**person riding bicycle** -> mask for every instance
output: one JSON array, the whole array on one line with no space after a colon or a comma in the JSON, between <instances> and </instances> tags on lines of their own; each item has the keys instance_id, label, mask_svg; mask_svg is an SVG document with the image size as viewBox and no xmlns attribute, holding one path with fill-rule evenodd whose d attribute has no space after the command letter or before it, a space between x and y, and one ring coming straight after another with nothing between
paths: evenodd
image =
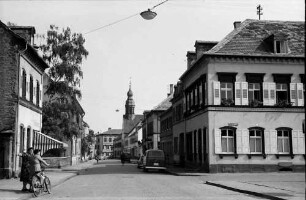
<instances>
[{"instance_id":1,"label":"person riding bicycle","mask_svg":"<svg viewBox=\"0 0 306 200\"><path fill-rule=\"evenodd\" d=\"M41 158L40 154L41 150L39 149L35 149L34 152L34 169L35 173L34 176L36 175L39 179L42 186L43 182L43 177L41 171L42 171L41 168L41 163L42 163L47 166L49 166L49 164Z\"/></svg>"}]
</instances>

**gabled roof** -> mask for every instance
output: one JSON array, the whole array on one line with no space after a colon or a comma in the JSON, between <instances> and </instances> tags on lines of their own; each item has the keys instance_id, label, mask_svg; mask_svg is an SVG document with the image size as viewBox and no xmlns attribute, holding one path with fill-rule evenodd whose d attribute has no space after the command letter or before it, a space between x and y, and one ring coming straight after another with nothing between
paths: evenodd
<instances>
[{"instance_id":1,"label":"gabled roof","mask_svg":"<svg viewBox=\"0 0 306 200\"><path fill-rule=\"evenodd\" d=\"M143 120L143 115L134 115L134 118L130 119L125 119L124 122L123 129L124 127L123 132L126 134L130 133L133 128L140 122Z\"/></svg>"},{"instance_id":2,"label":"gabled roof","mask_svg":"<svg viewBox=\"0 0 306 200\"><path fill-rule=\"evenodd\" d=\"M97 135L100 135L98 136L103 135L118 135L122 133L122 129L111 129L109 130L108 130Z\"/></svg>"},{"instance_id":3,"label":"gabled roof","mask_svg":"<svg viewBox=\"0 0 306 200\"><path fill-rule=\"evenodd\" d=\"M170 94L170 95L159 104L152 109L153 111L157 111L161 110L162 111L166 110L172 106L171 100L173 97L173 93Z\"/></svg>"},{"instance_id":4,"label":"gabled roof","mask_svg":"<svg viewBox=\"0 0 306 200\"><path fill-rule=\"evenodd\" d=\"M283 57L285 54L275 54L267 44L266 39L272 35L278 36L286 36L286 40L288 41L289 52L284 56L304 56L305 27L305 23L301 21L280 21L260 20L256 20L248 19L241 23L240 27L235 29L231 32L222 40L215 46L204 54L214 54L235 55L270 56Z\"/></svg>"}]
</instances>

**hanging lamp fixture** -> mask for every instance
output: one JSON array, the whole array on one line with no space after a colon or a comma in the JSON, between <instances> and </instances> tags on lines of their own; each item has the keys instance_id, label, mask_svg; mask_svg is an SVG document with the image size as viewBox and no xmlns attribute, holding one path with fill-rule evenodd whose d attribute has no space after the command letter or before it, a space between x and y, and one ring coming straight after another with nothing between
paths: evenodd
<instances>
[{"instance_id":1,"label":"hanging lamp fixture","mask_svg":"<svg viewBox=\"0 0 306 200\"><path fill-rule=\"evenodd\" d=\"M152 10L156 7L170 0L166 0L162 2L152 7L152 8L142 12L140 14L143 19L150 20L154 19L157 15L157 13L153 11Z\"/></svg>"}]
</instances>

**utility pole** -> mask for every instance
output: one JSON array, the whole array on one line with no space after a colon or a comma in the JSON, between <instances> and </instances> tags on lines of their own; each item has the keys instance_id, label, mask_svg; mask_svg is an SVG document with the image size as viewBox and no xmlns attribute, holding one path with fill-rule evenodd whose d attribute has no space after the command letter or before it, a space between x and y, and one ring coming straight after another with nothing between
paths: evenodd
<instances>
[{"instance_id":1,"label":"utility pole","mask_svg":"<svg viewBox=\"0 0 306 200\"><path fill-rule=\"evenodd\" d=\"M257 6L257 15L259 16L259 20L260 20L260 16L263 15L262 11L263 9L260 4Z\"/></svg>"}]
</instances>

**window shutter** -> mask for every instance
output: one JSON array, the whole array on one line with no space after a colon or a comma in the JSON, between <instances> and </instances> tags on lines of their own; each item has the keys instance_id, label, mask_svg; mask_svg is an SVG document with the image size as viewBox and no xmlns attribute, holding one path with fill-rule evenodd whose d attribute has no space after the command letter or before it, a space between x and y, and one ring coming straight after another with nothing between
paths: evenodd
<instances>
[{"instance_id":1,"label":"window shutter","mask_svg":"<svg viewBox=\"0 0 306 200\"><path fill-rule=\"evenodd\" d=\"M34 105L36 101L36 88L34 84L33 85L33 101Z\"/></svg>"},{"instance_id":2,"label":"window shutter","mask_svg":"<svg viewBox=\"0 0 306 200\"><path fill-rule=\"evenodd\" d=\"M270 142L271 154L276 154L278 152L277 149L277 131L275 130L270 130Z\"/></svg>"},{"instance_id":3,"label":"window shutter","mask_svg":"<svg viewBox=\"0 0 306 200\"><path fill-rule=\"evenodd\" d=\"M274 106L276 103L276 84L274 83L269 83L269 88L270 94L269 105L270 105Z\"/></svg>"},{"instance_id":4,"label":"window shutter","mask_svg":"<svg viewBox=\"0 0 306 200\"><path fill-rule=\"evenodd\" d=\"M198 91L196 86L195 89L195 105L198 105Z\"/></svg>"},{"instance_id":5,"label":"window shutter","mask_svg":"<svg viewBox=\"0 0 306 200\"><path fill-rule=\"evenodd\" d=\"M26 99L29 100L30 99L30 95L29 86L30 75L26 77Z\"/></svg>"},{"instance_id":6,"label":"window shutter","mask_svg":"<svg viewBox=\"0 0 306 200\"><path fill-rule=\"evenodd\" d=\"M185 101L186 96L183 96L183 115L185 113L186 109L186 99Z\"/></svg>"},{"instance_id":7,"label":"window shutter","mask_svg":"<svg viewBox=\"0 0 306 200\"><path fill-rule=\"evenodd\" d=\"M235 105L241 105L241 82L235 82Z\"/></svg>"},{"instance_id":8,"label":"window shutter","mask_svg":"<svg viewBox=\"0 0 306 200\"><path fill-rule=\"evenodd\" d=\"M42 84L40 84L39 91L39 104L41 108L42 106Z\"/></svg>"},{"instance_id":9,"label":"window shutter","mask_svg":"<svg viewBox=\"0 0 306 200\"><path fill-rule=\"evenodd\" d=\"M248 105L248 84L247 82L243 82L241 83L242 91L242 105Z\"/></svg>"},{"instance_id":10,"label":"window shutter","mask_svg":"<svg viewBox=\"0 0 306 200\"><path fill-rule=\"evenodd\" d=\"M299 154L305 154L305 135L302 130L299 130L298 133L298 150Z\"/></svg>"},{"instance_id":11,"label":"window shutter","mask_svg":"<svg viewBox=\"0 0 306 200\"><path fill-rule=\"evenodd\" d=\"M263 105L269 105L269 86L268 82L263 82Z\"/></svg>"},{"instance_id":12,"label":"window shutter","mask_svg":"<svg viewBox=\"0 0 306 200\"><path fill-rule=\"evenodd\" d=\"M290 83L290 100L293 106L297 106L297 96L296 83Z\"/></svg>"},{"instance_id":13,"label":"window shutter","mask_svg":"<svg viewBox=\"0 0 306 200\"><path fill-rule=\"evenodd\" d=\"M303 88L304 90L303 86L303 83L297 83L297 96L298 106L304 106L304 99Z\"/></svg>"},{"instance_id":14,"label":"window shutter","mask_svg":"<svg viewBox=\"0 0 306 200\"><path fill-rule=\"evenodd\" d=\"M220 154L222 152L221 141L221 131L220 129L216 129L214 130L215 136L215 154Z\"/></svg>"},{"instance_id":15,"label":"window shutter","mask_svg":"<svg viewBox=\"0 0 306 200\"><path fill-rule=\"evenodd\" d=\"M250 153L249 144L249 131L245 129L243 130L242 131L242 141L243 153L247 154Z\"/></svg>"},{"instance_id":16,"label":"window shutter","mask_svg":"<svg viewBox=\"0 0 306 200\"><path fill-rule=\"evenodd\" d=\"M271 150L270 139L270 132L268 131L264 131L265 145L265 153L267 154L271 154Z\"/></svg>"},{"instance_id":17,"label":"window shutter","mask_svg":"<svg viewBox=\"0 0 306 200\"><path fill-rule=\"evenodd\" d=\"M202 97L203 99L202 90L202 82L199 86L199 104L202 104L203 101Z\"/></svg>"},{"instance_id":18,"label":"window shutter","mask_svg":"<svg viewBox=\"0 0 306 200\"><path fill-rule=\"evenodd\" d=\"M293 154L299 154L299 145L298 147L299 141L298 143L299 137L298 130L292 130L292 146Z\"/></svg>"},{"instance_id":19,"label":"window shutter","mask_svg":"<svg viewBox=\"0 0 306 200\"><path fill-rule=\"evenodd\" d=\"M221 100L220 99L220 82L216 81L214 81L213 84L213 101L214 105L220 105Z\"/></svg>"},{"instance_id":20,"label":"window shutter","mask_svg":"<svg viewBox=\"0 0 306 200\"><path fill-rule=\"evenodd\" d=\"M242 130L237 130L236 133L236 137L237 151L238 154L242 154L243 152L242 136Z\"/></svg>"}]
</instances>

